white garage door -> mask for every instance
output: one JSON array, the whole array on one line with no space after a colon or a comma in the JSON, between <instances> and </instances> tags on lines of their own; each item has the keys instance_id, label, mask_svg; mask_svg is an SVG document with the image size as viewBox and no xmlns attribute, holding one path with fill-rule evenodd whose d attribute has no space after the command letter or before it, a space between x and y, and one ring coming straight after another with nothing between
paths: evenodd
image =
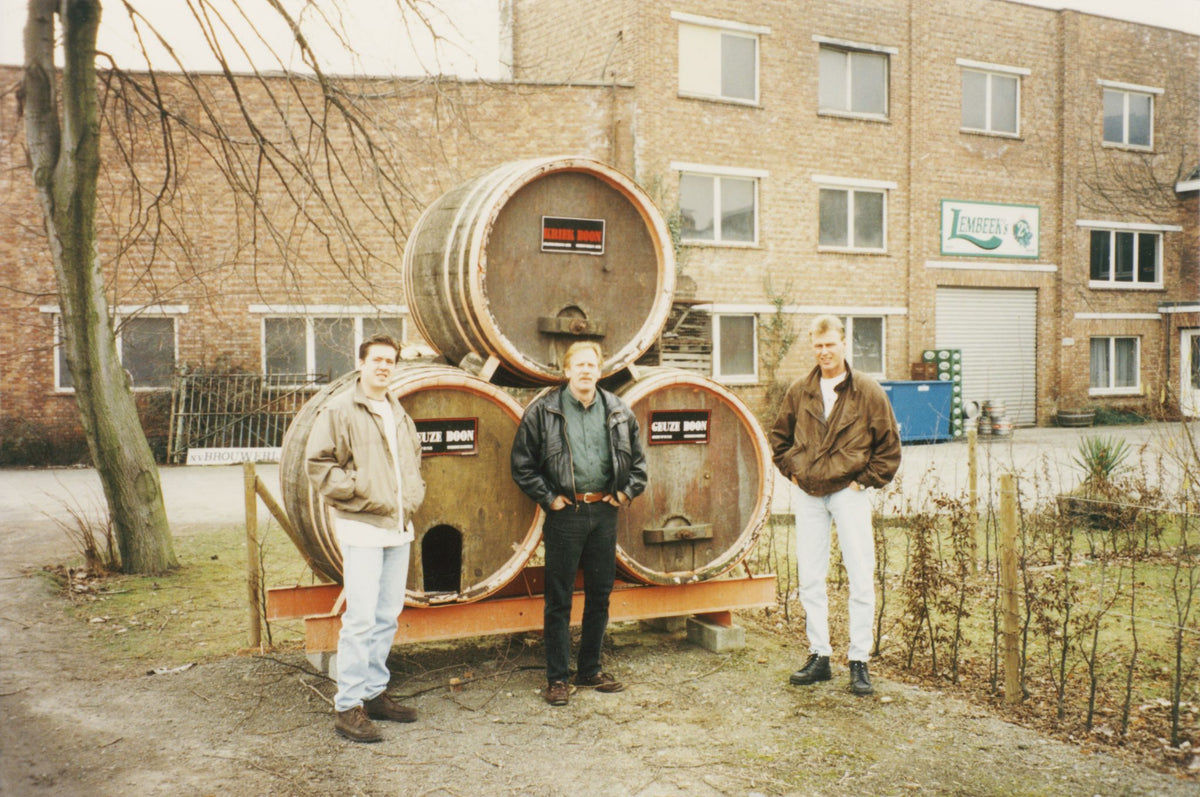
<instances>
[{"instance_id":1,"label":"white garage door","mask_svg":"<svg viewBox=\"0 0 1200 797\"><path fill-rule=\"evenodd\" d=\"M962 384L964 401L999 401L1004 403L1011 421L1018 426L1036 424L1037 328L1037 291L1030 289L1006 289L938 287L936 304L936 347L962 349Z\"/></svg>"}]
</instances>

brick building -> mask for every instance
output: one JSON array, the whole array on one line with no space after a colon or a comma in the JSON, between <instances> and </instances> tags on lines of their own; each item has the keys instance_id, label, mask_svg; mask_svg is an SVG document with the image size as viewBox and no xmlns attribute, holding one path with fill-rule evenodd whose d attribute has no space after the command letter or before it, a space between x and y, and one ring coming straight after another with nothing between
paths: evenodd
<instances>
[{"instance_id":1,"label":"brick building","mask_svg":"<svg viewBox=\"0 0 1200 797\"><path fill-rule=\"evenodd\" d=\"M380 81L370 94L395 159L405 164L406 194L380 214L380 199L365 198L349 211L369 243L369 256L311 237L293 223L284 256L258 249L218 176L193 157L176 201L178 231L151 256L145 241L124 245L138 203L115 167L103 190L109 227L101 247L111 278L128 364L147 416L164 420L164 388L176 368L308 373L347 367L343 342L381 325L414 337L398 279L405 232L423 206L449 188L505 160L551 154L583 154L608 163L636 178L677 222L682 244L679 266L712 339L703 368L760 402L772 377L787 381L810 367L804 340L782 352L770 332L789 325L802 333L814 313L833 312L847 318L854 366L887 379L905 379L925 348L962 348L965 397L1004 401L1017 424L1048 423L1058 407L1092 406L1189 412L1200 403L1200 178L1200 38L1182 32L998 0L759 1L513 0L509 6L513 80L502 83ZM16 441L78 439L71 394L54 351L56 297L25 160L12 91L0 103L0 283L11 289L0 293L0 445L17 450ZM0 72L5 87L19 80L18 69Z\"/></svg>"}]
</instances>

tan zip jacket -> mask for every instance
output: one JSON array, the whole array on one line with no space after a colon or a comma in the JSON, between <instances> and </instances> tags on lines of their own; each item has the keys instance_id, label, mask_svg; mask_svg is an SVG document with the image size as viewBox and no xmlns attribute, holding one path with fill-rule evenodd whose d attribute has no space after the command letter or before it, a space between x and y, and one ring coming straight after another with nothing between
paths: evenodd
<instances>
[{"instance_id":1,"label":"tan zip jacket","mask_svg":"<svg viewBox=\"0 0 1200 797\"><path fill-rule=\"evenodd\" d=\"M398 506L396 472L386 441L382 418L371 411L360 383L356 381L353 390L346 390L330 399L315 418L306 447L306 470L311 483L338 516L367 523L382 528L396 530L420 507L425 495L425 484L420 473L421 444L414 422L391 393L387 395L396 422L400 477L403 487L403 507Z\"/></svg>"},{"instance_id":2,"label":"tan zip jacket","mask_svg":"<svg viewBox=\"0 0 1200 797\"><path fill-rule=\"evenodd\" d=\"M896 475L901 459L901 447L898 427L889 400L879 384L866 375L853 372L847 364L847 376L835 389L839 396L828 421L824 420L824 405L821 393L819 366L790 386L769 435L774 461L781 473L810 495L821 496L833 494L855 482L865 487L883 487Z\"/></svg>"}]
</instances>

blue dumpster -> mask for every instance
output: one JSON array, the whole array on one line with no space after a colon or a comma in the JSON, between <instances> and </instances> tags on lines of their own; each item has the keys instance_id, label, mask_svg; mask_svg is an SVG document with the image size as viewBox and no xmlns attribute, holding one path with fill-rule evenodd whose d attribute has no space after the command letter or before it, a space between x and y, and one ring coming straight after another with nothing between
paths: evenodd
<instances>
[{"instance_id":1,"label":"blue dumpster","mask_svg":"<svg viewBox=\"0 0 1200 797\"><path fill-rule=\"evenodd\" d=\"M885 381L880 383L889 398L900 429L901 443L918 442L940 442L952 439L951 423L953 394L953 387L950 381Z\"/></svg>"}]
</instances>

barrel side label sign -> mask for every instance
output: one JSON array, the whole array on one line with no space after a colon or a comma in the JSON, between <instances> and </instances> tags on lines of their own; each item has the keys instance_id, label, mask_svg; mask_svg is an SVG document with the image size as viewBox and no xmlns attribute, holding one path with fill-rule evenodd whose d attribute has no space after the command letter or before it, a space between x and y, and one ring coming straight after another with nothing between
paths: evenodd
<instances>
[{"instance_id":1,"label":"barrel side label sign","mask_svg":"<svg viewBox=\"0 0 1200 797\"><path fill-rule=\"evenodd\" d=\"M435 419L414 419L421 445L422 456L461 455L469 455L477 453L477 434L478 420L474 418L439 418Z\"/></svg>"},{"instance_id":2,"label":"barrel side label sign","mask_svg":"<svg viewBox=\"0 0 1200 797\"><path fill-rule=\"evenodd\" d=\"M651 412L650 416L649 445L684 443L709 443L710 410L665 410Z\"/></svg>"},{"instance_id":3,"label":"barrel side label sign","mask_svg":"<svg viewBox=\"0 0 1200 797\"><path fill-rule=\"evenodd\" d=\"M572 252L599 255L604 254L605 236L605 221L601 219L586 219L542 216L541 251L546 252Z\"/></svg>"}]
</instances>

